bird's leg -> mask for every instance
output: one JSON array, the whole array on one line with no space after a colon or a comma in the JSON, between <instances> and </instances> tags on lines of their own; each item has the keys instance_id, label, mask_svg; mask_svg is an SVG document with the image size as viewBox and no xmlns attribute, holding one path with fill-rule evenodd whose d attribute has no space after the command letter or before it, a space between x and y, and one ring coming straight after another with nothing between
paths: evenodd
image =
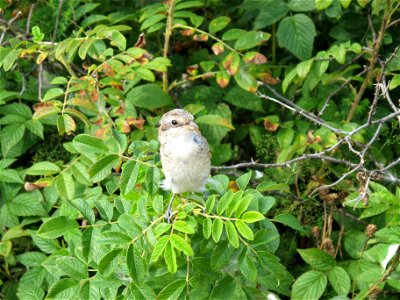
<instances>
[{"instance_id":1,"label":"bird's leg","mask_svg":"<svg viewBox=\"0 0 400 300\"><path fill-rule=\"evenodd\" d=\"M173 193L171 198L169 204L165 213L165 218L169 224L173 213L171 208L172 206L173 201L175 196L175 193Z\"/></svg>"}]
</instances>

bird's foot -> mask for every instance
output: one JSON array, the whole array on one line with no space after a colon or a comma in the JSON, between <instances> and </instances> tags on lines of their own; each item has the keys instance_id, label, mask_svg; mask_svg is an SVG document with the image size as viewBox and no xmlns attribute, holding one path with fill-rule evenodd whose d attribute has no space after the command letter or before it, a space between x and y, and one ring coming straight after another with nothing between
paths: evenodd
<instances>
[{"instance_id":1,"label":"bird's foot","mask_svg":"<svg viewBox=\"0 0 400 300\"><path fill-rule=\"evenodd\" d=\"M165 213L165 218L169 224L170 222L171 224L171 219L173 215L173 211L172 211L171 207L168 207Z\"/></svg>"}]
</instances>

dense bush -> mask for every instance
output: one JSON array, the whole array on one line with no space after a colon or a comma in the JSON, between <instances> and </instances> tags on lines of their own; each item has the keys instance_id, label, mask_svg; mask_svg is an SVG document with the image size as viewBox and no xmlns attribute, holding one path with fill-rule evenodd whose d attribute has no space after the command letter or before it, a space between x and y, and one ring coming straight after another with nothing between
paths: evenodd
<instances>
[{"instance_id":1,"label":"dense bush","mask_svg":"<svg viewBox=\"0 0 400 300\"><path fill-rule=\"evenodd\" d=\"M399 0L250 0L86 1L82 0L0 1L0 227L0 298L5 299L206 299L274 299L290 297L294 299L361 299L379 297L398 298L400 293L400 256L399 119L400 51ZM211 148L213 169L206 200L196 193L183 194L173 203L174 217L170 224L163 217L170 194L160 189L162 174L158 149L156 125L162 114L173 107L182 107L193 114Z\"/></svg>"}]
</instances>

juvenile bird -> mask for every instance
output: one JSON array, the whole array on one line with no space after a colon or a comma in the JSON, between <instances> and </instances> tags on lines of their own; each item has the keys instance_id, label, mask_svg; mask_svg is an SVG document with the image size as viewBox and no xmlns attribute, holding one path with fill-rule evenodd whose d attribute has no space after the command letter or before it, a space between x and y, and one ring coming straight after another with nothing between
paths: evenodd
<instances>
[{"instance_id":1,"label":"juvenile bird","mask_svg":"<svg viewBox=\"0 0 400 300\"><path fill-rule=\"evenodd\" d=\"M158 139L160 143L160 152L162 167L165 177L162 183L163 190L170 190L173 194L169 203L165 216L169 223L172 216L172 212L171 208L175 195L185 192L205 192L205 185L210 173L210 154L207 140L203 137L192 115L183 109L174 109L164 114L159 123Z\"/></svg>"}]
</instances>

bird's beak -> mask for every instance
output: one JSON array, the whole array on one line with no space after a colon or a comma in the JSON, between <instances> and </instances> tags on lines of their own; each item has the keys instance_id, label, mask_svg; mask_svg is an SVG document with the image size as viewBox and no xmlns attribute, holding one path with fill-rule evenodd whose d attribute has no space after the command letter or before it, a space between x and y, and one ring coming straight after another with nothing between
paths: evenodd
<instances>
[{"instance_id":1,"label":"bird's beak","mask_svg":"<svg viewBox=\"0 0 400 300\"><path fill-rule=\"evenodd\" d=\"M192 130L198 130L198 128L197 124L192 121L190 123L185 125L184 127L187 129Z\"/></svg>"}]
</instances>

